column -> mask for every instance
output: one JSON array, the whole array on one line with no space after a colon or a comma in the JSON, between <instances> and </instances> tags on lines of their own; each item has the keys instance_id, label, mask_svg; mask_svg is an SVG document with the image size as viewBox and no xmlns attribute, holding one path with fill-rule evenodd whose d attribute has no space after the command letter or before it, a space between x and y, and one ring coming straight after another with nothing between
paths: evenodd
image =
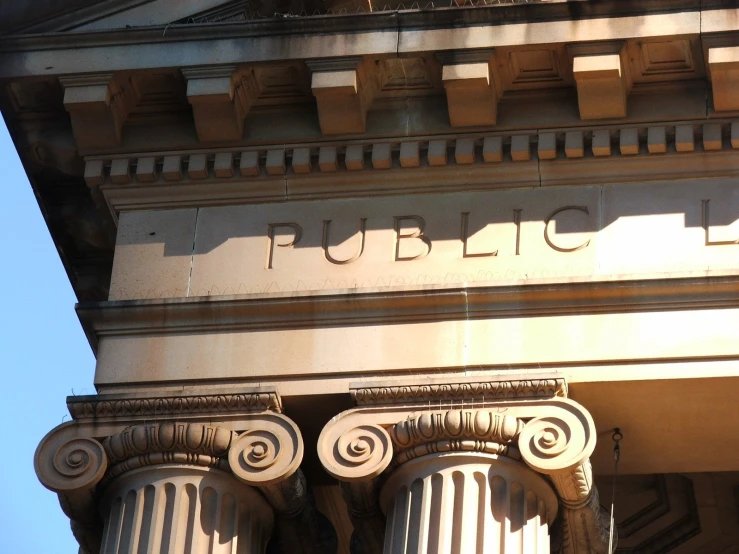
<instances>
[{"instance_id":1,"label":"column","mask_svg":"<svg viewBox=\"0 0 739 554\"><path fill-rule=\"evenodd\" d=\"M101 554L181 554L263 554L273 529L272 509L262 496L252 488L237 481L230 473L213 468L168 464L159 466L143 467L126 473L110 482L104 490L100 511L104 522Z\"/></svg>"},{"instance_id":2,"label":"column","mask_svg":"<svg viewBox=\"0 0 739 554\"><path fill-rule=\"evenodd\" d=\"M557 498L550 485L540 476L520 462L493 454L458 452L428 455L411 461L403 465L391 475L382 490L380 504L387 515L384 554L491 554L501 552L508 554L546 554L550 552L549 528L557 512Z\"/></svg>"}]
</instances>

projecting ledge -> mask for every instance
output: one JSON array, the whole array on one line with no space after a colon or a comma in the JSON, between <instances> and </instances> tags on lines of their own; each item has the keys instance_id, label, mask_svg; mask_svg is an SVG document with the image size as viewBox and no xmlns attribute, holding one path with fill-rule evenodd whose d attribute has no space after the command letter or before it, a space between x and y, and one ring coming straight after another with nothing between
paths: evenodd
<instances>
[{"instance_id":1,"label":"projecting ledge","mask_svg":"<svg viewBox=\"0 0 739 554\"><path fill-rule=\"evenodd\" d=\"M315 327L334 325L406 323L466 319L473 313L476 317L524 316L632 312L660 310L727 308L739 307L739 299L736 294L739 276L662 279L599 281L569 278L562 281L521 286L517 284L460 288L456 286L399 287L370 289L351 295L339 294L335 291L320 291L305 293L227 295L216 297L200 297L84 303L77 304L77 314L94 349L100 337L125 335L134 332L148 335L199 330L260 330Z\"/></svg>"}]
</instances>

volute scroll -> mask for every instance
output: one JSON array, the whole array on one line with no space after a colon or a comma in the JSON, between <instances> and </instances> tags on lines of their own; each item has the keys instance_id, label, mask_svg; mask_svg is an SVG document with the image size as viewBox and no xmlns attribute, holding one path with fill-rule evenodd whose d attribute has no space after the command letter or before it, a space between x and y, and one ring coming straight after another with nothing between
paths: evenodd
<instances>
[{"instance_id":1,"label":"volute scroll","mask_svg":"<svg viewBox=\"0 0 739 554\"><path fill-rule=\"evenodd\" d=\"M318 455L323 466L329 474L341 481L350 482L371 480L377 477L385 471L392 461L393 451L392 440L386 429L379 425L366 422L360 417L356 425L327 425L320 435L318 445Z\"/></svg>"},{"instance_id":2,"label":"volute scroll","mask_svg":"<svg viewBox=\"0 0 739 554\"><path fill-rule=\"evenodd\" d=\"M582 465L592 454L596 444L594 423L590 414L575 403L569 402L564 410L559 410L551 415L541 415L527 421L519 437L518 446L523 459L530 467L538 472L550 475L567 471Z\"/></svg>"},{"instance_id":3,"label":"volute scroll","mask_svg":"<svg viewBox=\"0 0 739 554\"><path fill-rule=\"evenodd\" d=\"M37 448L34 458L34 465L38 478L45 487L55 492L67 494L94 488L101 480L107 471L109 462L103 445L95 439L90 437L79 436L74 424L70 422L58 427L47 434Z\"/></svg>"},{"instance_id":4,"label":"volute scroll","mask_svg":"<svg viewBox=\"0 0 739 554\"><path fill-rule=\"evenodd\" d=\"M262 487L282 481L293 475L298 469L303 458L304 446L300 431L294 422L281 414L265 413L254 417L254 426L249 426L235 438L228 452L228 463L235 477L248 485Z\"/></svg>"}]
</instances>

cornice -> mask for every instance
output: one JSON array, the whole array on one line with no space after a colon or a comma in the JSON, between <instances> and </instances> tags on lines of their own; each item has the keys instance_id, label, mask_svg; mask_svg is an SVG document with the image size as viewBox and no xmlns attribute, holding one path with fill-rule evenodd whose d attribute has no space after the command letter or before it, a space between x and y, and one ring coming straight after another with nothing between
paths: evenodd
<instances>
[{"instance_id":1,"label":"cornice","mask_svg":"<svg viewBox=\"0 0 739 554\"><path fill-rule=\"evenodd\" d=\"M234 38L264 35L270 33L341 32L394 27L447 27L460 25L493 24L602 17L627 16L687 11L734 6L727 0L713 0L710 4L696 0L644 0L634 3L617 0L594 2L587 0L572 0L542 3L510 4L497 4L474 6L435 7L431 9L405 9L343 14L326 13L308 16L281 18L261 18L235 22L229 21L210 23L176 22L172 24L99 31L74 31L75 27L125 10L132 1L107 0L92 6L84 6L53 16L46 20L21 27L22 31L8 34L5 48L21 44L64 44L64 39L74 41L78 46L98 44L104 34L112 40L130 44L144 40L166 41L196 39L215 34ZM166 27L167 33L161 34Z\"/></svg>"},{"instance_id":2,"label":"cornice","mask_svg":"<svg viewBox=\"0 0 739 554\"><path fill-rule=\"evenodd\" d=\"M587 30L586 20L613 19L608 31L600 40L614 40L652 36L694 35L734 30L719 22L713 27L701 25L702 16L723 7L723 3L702 7L698 0L655 0L647 2L560 2L529 5L488 6L388 11L353 14L254 20L238 22L176 24L89 32L71 32L5 36L0 47L0 78L66 74L90 71L121 71L161 67L184 67L212 63L211 52L219 51L219 63L249 63L336 56L336 36L347 36L341 47L342 56L395 56L438 49L437 32L445 32L445 49L486 48L523 43L568 42L590 42L595 39ZM190 42L207 48L183 50L183 45ZM500 27L501 33L490 33L483 28ZM125 55L111 55L125 47ZM580 25L569 25L576 20Z\"/></svg>"},{"instance_id":3,"label":"cornice","mask_svg":"<svg viewBox=\"0 0 739 554\"><path fill-rule=\"evenodd\" d=\"M100 337L132 335L143 336L176 333L308 328L335 325L411 323L484 318L631 312L663 310L713 309L739 306L739 276L663 278L601 282L568 280L559 284L517 284L468 288L437 286L375 289L349 295L332 293L289 294L265 294L150 300L119 301L77 304L77 313L94 351Z\"/></svg>"},{"instance_id":4,"label":"cornice","mask_svg":"<svg viewBox=\"0 0 739 554\"><path fill-rule=\"evenodd\" d=\"M69 49L106 46L120 46L155 43L162 44L213 39L232 39L309 34L350 34L363 31L390 29L396 29L398 25L398 11L334 15L320 15L302 18L268 19L256 19L248 21L212 23L171 24L110 30L78 31L8 35L4 37L0 52L24 51L28 50Z\"/></svg>"}]
</instances>

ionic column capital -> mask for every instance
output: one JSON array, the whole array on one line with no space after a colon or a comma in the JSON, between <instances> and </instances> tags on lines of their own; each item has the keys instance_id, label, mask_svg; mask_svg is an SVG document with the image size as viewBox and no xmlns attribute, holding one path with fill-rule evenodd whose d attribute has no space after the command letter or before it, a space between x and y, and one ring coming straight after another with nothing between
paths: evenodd
<instances>
[{"instance_id":1,"label":"ionic column capital","mask_svg":"<svg viewBox=\"0 0 739 554\"><path fill-rule=\"evenodd\" d=\"M348 482L370 480L393 468L419 456L444 451L476 451L508 456L523 461L537 472L553 476L570 472L587 462L594 449L596 438L592 418L582 406L565 397L529 400L505 399L485 403L483 407L428 409L418 405L388 406L372 408L359 407L338 415L324 428L319 439L319 456L326 470L337 479Z\"/></svg>"},{"instance_id":2,"label":"ionic column capital","mask_svg":"<svg viewBox=\"0 0 739 554\"><path fill-rule=\"evenodd\" d=\"M259 390L229 395L220 394L161 398L114 398L92 397L70 400L70 410L75 420L56 427L42 440L35 454L35 469L42 484L59 495L63 509L72 521L72 526L84 552L99 552L103 523L97 514L97 503L101 492L132 472L154 476L150 469L180 467L193 470L217 469L234 482L234 486L250 486L259 490L279 517L295 518L299 514L302 522L316 517L308 498L304 479L299 472L304 450L303 438L296 424L278 411L282 404L275 392Z\"/></svg>"},{"instance_id":3,"label":"ionic column capital","mask_svg":"<svg viewBox=\"0 0 739 554\"><path fill-rule=\"evenodd\" d=\"M107 482L126 472L145 466L176 463L218 468L232 472L237 479L251 486L267 486L287 479L297 471L303 456L303 439L295 423L282 414L264 412L245 415L218 425L196 421L163 421L130 425L118 430L116 425L102 426L111 432L101 443L99 427L83 422L68 422L54 429L43 439L36 452L35 461L36 472L43 485L57 493L71 493L85 490Z\"/></svg>"},{"instance_id":4,"label":"ionic column capital","mask_svg":"<svg viewBox=\"0 0 739 554\"><path fill-rule=\"evenodd\" d=\"M569 513L582 510L593 512L592 517L565 517L566 534L570 539L563 552L574 552L577 544L586 540L596 552L601 552L604 524L601 520L589 460L596 443L595 425L588 411L575 401L566 398L567 386L560 377L538 379L493 381L482 383L417 384L400 386L363 386L351 391L359 406L336 416L325 426L319 438L318 454L327 472L341 481L353 484L390 479L408 464L417 459L430 460L440 453L473 453L499 460L507 459L548 478L557 494L559 507ZM552 519L557 510L556 502L548 517Z\"/></svg>"}]
</instances>

